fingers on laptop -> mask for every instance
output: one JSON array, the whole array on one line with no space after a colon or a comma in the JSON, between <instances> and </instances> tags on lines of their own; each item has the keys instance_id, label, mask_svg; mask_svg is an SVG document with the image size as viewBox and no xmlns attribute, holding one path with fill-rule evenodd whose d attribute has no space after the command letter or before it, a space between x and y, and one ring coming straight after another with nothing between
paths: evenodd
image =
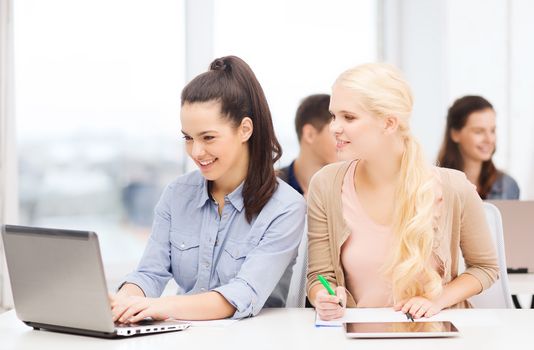
<instances>
[{"instance_id":1,"label":"fingers on laptop","mask_svg":"<svg viewBox=\"0 0 534 350\"><path fill-rule=\"evenodd\" d=\"M133 296L130 296L126 297L116 298L112 307L113 320L114 322L119 320L128 309L133 305L139 302L143 299L146 299L143 297ZM121 322L123 321L118 321Z\"/></svg>"},{"instance_id":2,"label":"fingers on laptop","mask_svg":"<svg viewBox=\"0 0 534 350\"><path fill-rule=\"evenodd\" d=\"M130 306L122 315L119 320L120 322L135 323L140 321L147 317L151 317L157 320L163 320L169 318L168 314L166 312L166 308L165 304L161 299L157 298L146 298Z\"/></svg>"},{"instance_id":3,"label":"fingers on laptop","mask_svg":"<svg viewBox=\"0 0 534 350\"><path fill-rule=\"evenodd\" d=\"M139 322L148 317L152 317L151 315L150 309L149 308L143 310L131 317L129 317L131 318L127 321L131 323L135 323ZM153 317L154 319L158 319L154 317Z\"/></svg>"}]
</instances>

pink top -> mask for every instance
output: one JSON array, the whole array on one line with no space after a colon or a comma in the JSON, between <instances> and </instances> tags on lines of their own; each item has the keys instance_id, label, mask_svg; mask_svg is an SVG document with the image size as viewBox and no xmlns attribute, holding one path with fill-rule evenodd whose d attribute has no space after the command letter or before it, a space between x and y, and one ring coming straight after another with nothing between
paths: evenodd
<instances>
[{"instance_id":1,"label":"pink top","mask_svg":"<svg viewBox=\"0 0 534 350\"><path fill-rule=\"evenodd\" d=\"M366 214L360 202L354 186L354 177L357 161L353 161L343 180L342 191L343 216L351 233L341 248L341 260L344 271L347 288L355 298L358 307L384 307L393 305L391 293L391 287L382 276L381 269L393 244L393 234L390 227L377 224Z\"/></svg>"},{"instance_id":2,"label":"pink top","mask_svg":"<svg viewBox=\"0 0 534 350\"><path fill-rule=\"evenodd\" d=\"M358 161L353 161L345 175L342 186L342 195L343 217L351 233L341 248L341 261L344 271L347 289L355 297L356 307L384 307L393 306L394 301L391 292L391 284L384 278L381 270L385 263L393 244L393 233L390 227L377 224L367 215L359 200L354 183L354 175ZM430 263L442 277L443 275L443 264L434 251ZM443 200L441 186L436 182L436 190L435 220L439 219L436 215Z\"/></svg>"},{"instance_id":3,"label":"pink top","mask_svg":"<svg viewBox=\"0 0 534 350\"><path fill-rule=\"evenodd\" d=\"M464 173L452 169L433 167L431 171L435 173L436 204L432 220L434 235L432 250L436 261L438 274L442 277L442 284L448 284L459 275L459 256L463 255L466 265L465 273L477 279L484 290L490 287L499 277L499 266L497 262L497 255L482 203L474 185L469 182ZM346 277L341 259L341 249L351 233L343 214L342 192L345 175L353 161L345 161L327 165L315 174L310 183L308 195L308 256L307 289L308 293L321 284L316 277L322 275L333 284L346 287ZM356 307L356 300L348 290L347 303L348 307ZM461 301L451 307L460 308L470 307L468 301Z\"/></svg>"}]
</instances>

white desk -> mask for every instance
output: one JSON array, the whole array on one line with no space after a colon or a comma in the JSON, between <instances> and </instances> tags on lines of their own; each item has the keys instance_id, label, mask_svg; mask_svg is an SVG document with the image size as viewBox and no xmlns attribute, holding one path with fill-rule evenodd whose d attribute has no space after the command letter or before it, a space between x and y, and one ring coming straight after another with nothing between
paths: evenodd
<instances>
[{"instance_id":1,"label":"white desk","mask_svg":"<svg viewBox=\"0 0 534 350\"><path fill-rule=\"evenodd\" d=\"M527 273L525 274L508 274L510 290L511 294L519 295L520 294L525 294L534 295L534 273Z\"/></svg>"},{"instance_id":2,"label":"white desk","mask_svg":"<svg viewBox=\"0 0 534 350\"><path fill-rule=\"evenodd\" d=\"M240 321L225 328L193 328L180 332L147 336L125 339L110 340L44 331L35 331L20 322L13 311L0 315L0 350L24 349L63 350L61 349L90 350L123 349L127 350L146 349L164 350L169 349L233 350L240 349L267 349L272 350L295 349L365 349L392 349L399 350L430 349L434 350L447 349L500 349L532 349L534 341L534 310L482 310L450 310L451 320L456 323L461 332L461 336L457 338L413 339L370 339L366 340L346 339L341 328L315 328L314 323L315 312L310 309L268 309L263 311L256 317ZM472 322L475 319L481 319L479 323Z\"/></svg>"}]
</instances>

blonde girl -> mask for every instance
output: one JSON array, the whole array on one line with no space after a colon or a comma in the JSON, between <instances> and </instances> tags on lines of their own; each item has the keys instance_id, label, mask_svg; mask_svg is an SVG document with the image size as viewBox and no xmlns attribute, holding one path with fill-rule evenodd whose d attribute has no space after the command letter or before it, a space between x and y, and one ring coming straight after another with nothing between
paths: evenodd
<instances>
[{"instance_id":1,"label":"blonde girl","mask_svg":"<svg viewBox=\"0 0 534 350\"><path fill-rule=\"evenodd\" d=\"M448 307L469 307L468 298L489 287L499 277L495 250L485 218L482 202L474 187L460 171L433 167L426 161L419 144L410 131L409 120L412 110L413 100L410 88L397 69L385 64L365 64L346 71L340 75L333 85L330 106L332 117L330 130L335 134L339 159L343 161L325 167L315 175L310 184L308 202L308 224L309 252L307 292L320 317L326 320L342 317L346 307L392 307L396 310L412 314L414 318L429 317ZM317 275L323 275L335 288L337 296L330 296L317 280ZM458 254L463 254L466 264L466 271L458 276Z\"/></svg>"}]
</instances>

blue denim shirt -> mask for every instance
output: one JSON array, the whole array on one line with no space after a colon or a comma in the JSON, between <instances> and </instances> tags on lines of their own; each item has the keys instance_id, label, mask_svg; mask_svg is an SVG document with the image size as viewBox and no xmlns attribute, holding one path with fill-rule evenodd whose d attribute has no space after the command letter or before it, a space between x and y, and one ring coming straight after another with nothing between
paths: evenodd
<instances>
[{"instance_id":1,"label":"blue denim shirt","mask_svg":"<svg viewBox=\"0 0 534 350\"><path fill-rule=\"evenodd\" d=\"M226 197L222 215L219 216L217 203L209 197L207 182L198 170L179 177L166 188L155 209L155 217L151 235L143 256L135 272L128 275L124 281L138 285L148 297L159 297L167 282L173 277L179 287L178 294L195 294L210 291L216 291L225 297L236 309L233 319L256 315L264 307L285 307L293 266L305 227L306 204L302 197L286 183L280 180L277 190L261 211L249 224L246 219L242 194L243 184Z\"/></svg>"},{"instance_id":2,"label":"blue denim shirt","mask_svg":"<svg viewBox=\"0 0 534 350\"><path fill-rule=\"evenodd\" d=\"M518 185L516 181L512 177L505 173L502 173L493 184L489 194L488 194L486 199L498 199L515 200L519 199L520 194L520 190Z\"/></svg>"}]
</instances>

